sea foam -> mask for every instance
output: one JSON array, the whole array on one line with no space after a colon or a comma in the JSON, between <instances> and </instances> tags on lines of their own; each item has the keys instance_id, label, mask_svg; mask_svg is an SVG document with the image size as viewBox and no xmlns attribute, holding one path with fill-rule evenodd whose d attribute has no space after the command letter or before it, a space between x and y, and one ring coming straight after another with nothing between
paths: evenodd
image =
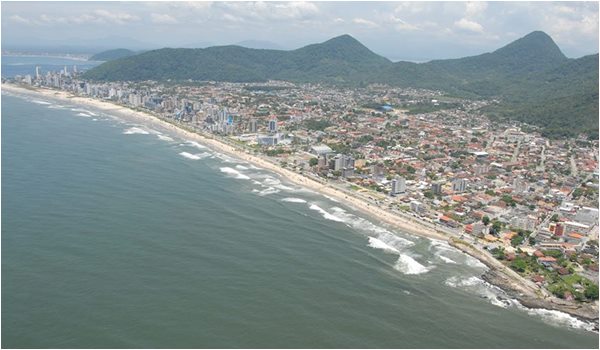
<instances>
[{"instance_id":1,"label":"sea foam","mask_svg":"<svg viewBox=\"0 0 600 350\"><path fill-rule=\"evenodd\" d=\"M392 246L387 244L384 242L374 237L369 237L369 246L376 249L380 249L386 252L395 253L399 253L399 250Z\"/></svg>"},{"instance_id":2,"label":"sea foam","mask_svg":"<svg viewBox=\"0 0 600 350\"><path fill-rule=\"evenodd\" d=\"M281 191L273 187L269 187L267 188L262 190L258 192L258 195L263 196L280 192Z\"/></svg>"},{"instance_id":3,"label":"sea foam","mask_svg":"<svg viewBox=\"0 0 600 350\"><path fill-rule=\"evenodd\" d=\"M345 221L341 218L332 214L331 214L317 205L315 204L311 204L313 205L310 205L309 209L317 211L322 214L322 216L326 219L338 222L343 222Z\"/></svg>"},{"instance_id":4,"label":"sea foam","mask_svg":"<svg viewBox=\"0 0 600 350\"><path fill-rule=\"evenodd\" d=\"M174 139L168 136L163 135L161 134L157 134L157 136L160 140L167 141L174 141Z\"/></svg>"},{"instance_id":5,"label":"sea foam","mask_svg":"<svg viewBox=\"0 0 600 350\"><path fill-rule=\"evenodd\" d=\"M222 172L237 179L241 179L248 180L251 178L243 174L237 170L234 169L229 167L221 167L220 170Z\"/></svg>"},{"instance_id":6,"label":"sea foam","mask_svg":"<svg viewBox=\"0 0 600 350\"><path fill-rule=\"evenodd\" d=\"M280 200L284 202L297 203L306 203L306 200L299 198L287 197L289 198L284 198Z\"/></svg>"},{"instance_id":7,"label":"sea foam","mask_svg":"<svg viewBox=\"0 0 600 350\"><path fill-rule=\"evenodd\" d=\"M207 147L202 145L195 141L191 141L190 140L186 141L186 143L192 146L202 150L207 148Z\"/></svg>"},{"instance_id":8,"label":"sea foam","mask_svg":"<svg viewBox=\"0 0 600 350\"><path fill-rule=\"evenodd\" d=\"M419 274L423 274L429 272L434 266L434 265L426 267L418 262L410 256L405 254L400 254L399 258L394 266L395 269L403 273L408 275Z\"/></svg>"},{"instance_id":9,"label":"sea foam","mask_svg":"<svg viewBox=\"0 0 600 350\"><path fill-rule=\"evenodd\" d=\"M209 153L205 153L193 154L186 152L181 152L178 154L186 158L194 160L198 160L206 157L210 155Z\"/></svg>"},{"instance_id":10,"label":"sea foam","mask_svg":"<svg viewBox=\"0 0 600 350\"><path fill-rule=\"evenodd\" d=\"M132 134L142 134L146 135L150 133L146 130L138 127L132 127L127 129L122 133L125 134L129 135Z\"/></svg>"}]
</instances>

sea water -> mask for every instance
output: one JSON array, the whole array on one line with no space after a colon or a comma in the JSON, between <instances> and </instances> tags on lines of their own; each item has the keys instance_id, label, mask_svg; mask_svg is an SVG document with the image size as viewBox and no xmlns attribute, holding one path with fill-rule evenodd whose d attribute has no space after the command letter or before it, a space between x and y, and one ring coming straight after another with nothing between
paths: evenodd
<instances>
[{"instance_id":1,"label":"sea water","mask_svg":"<svg viewBox=\"0 0 600 350\"><path fill-rule=\"evenodd\" d=\"M28 74L35 78L36 67L40 67L40 74L44 75L48 72L62 71L66 65L68 72L72 72L74 67L72 66L76 66L78 71L81 72L89 69L101 63L97 61L90 61L56 57L42 56L37 56L33 55L29 56L20 56L2 55L1 74L2 78L11 78L17 75L24 76Z\"/></svg>"},{"instance_id":2,"label":"sea water","mask_svg":"<svg viewBox=\"0 0 600 350\"><path fill-rule=\"evenodd\" d=\"M586 330L590 326L561 313L525 309L479 278L486 267L442 242L406 235L316 193L290 183L276 175L160 129L152 128L88 107L31 94L2 93L2 347L103 348L180 347L309 348L430 348L434 347L516 348L597 347L598 335Z\"/></svg>"}]
</instances>

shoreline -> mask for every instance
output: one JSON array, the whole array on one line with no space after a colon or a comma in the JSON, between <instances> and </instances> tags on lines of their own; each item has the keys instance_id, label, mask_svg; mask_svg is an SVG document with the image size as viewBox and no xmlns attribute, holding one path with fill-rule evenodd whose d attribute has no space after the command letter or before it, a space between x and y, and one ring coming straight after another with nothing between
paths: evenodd
<instances>
[{"instance_id":1,"label":"shoreline","mask_svg":"<svg viewBox=\"0 0 600 350\"><path fill-rule=\"evenodd\" d=\"M368 203L331 186L326 183L322 183L309 177L281 167L259 156L254 155L216 139L213 135L200 133L188 130L185 126L176 124L144 111L139 111L109 102L86 97L76 96L64 91L33 87L23 87L12 84L2 84L2 88L8 91L24 93L33 93L52 98L60 99L86 105L109 112L121 113L150 126L157 125L172 132L177 136L206 145L216 151L250 163L276 174L295 184L302 186L321 194L332 197L366 215L376 219L410 235L448 242L451 246L485 264L489 269L482 277L487 281L497 286L519 301L523 306L531 308L554 310L566 313L587 322L593 322L598 330L598 303L582 304L571 303L548 295L544 290L501 263L487 252L466 242L413 220L408 220L386 210Z\"/></svg>"}]
</instances>

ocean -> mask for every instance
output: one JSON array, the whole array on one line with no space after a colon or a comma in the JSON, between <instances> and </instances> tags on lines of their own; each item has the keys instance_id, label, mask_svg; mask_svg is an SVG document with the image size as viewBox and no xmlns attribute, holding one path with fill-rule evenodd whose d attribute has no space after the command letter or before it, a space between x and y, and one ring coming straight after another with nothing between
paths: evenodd
<instances>
[{"instance_id":1,"label":"ocean","mask_svg":"<svg viewBox=\"0 0 600 350\"><path fill-rule=\"evenodd\" d=\"M479 278L486 267L442 242L407 235L367 217L342 204L285 181L276 175L171 134L167 130L153 129L95 109L40 96L2 92L2 347L16 348L386 348L597 348L598 334L585 330L590 326L559 312L525 309Z\"/></svg>"},{"instance_id":2,"label":"ocean","mask_svg":"<svg viewBox=\"0 0 600 350\"><path fill-rule=\"evenodd\" d=\"M45 74L49 71L62 71L66 65L69 72L73 71L73 66L76 66L79 71L84 71L93 67L101 63L96 61L88 61L57 57L37 56L20 56L2 55L1 74L2 78L11 78L17 75L23 76L29 74L35 77L35 67L39 65L41 74Z\"/></svg>"}]
</instances>

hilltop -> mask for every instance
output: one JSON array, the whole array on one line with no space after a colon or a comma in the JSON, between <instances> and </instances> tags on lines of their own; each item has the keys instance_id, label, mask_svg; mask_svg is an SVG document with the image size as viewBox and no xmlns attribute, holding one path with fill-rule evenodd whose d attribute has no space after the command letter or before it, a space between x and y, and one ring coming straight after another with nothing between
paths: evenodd
<instances>
[{"instance_id":1,"label":"hilltop","mask_svg":"<svg viewBox=\"0 0 600 350\"><path fill-rule=\"evenodd\" d=\"M136 52L126 49L120 48L122 49L117 49L109 50L98 53L94 55L89 58L90 61L108 61L126 57L132 56L136 54Z\"/></svg>"}]
</instances>

